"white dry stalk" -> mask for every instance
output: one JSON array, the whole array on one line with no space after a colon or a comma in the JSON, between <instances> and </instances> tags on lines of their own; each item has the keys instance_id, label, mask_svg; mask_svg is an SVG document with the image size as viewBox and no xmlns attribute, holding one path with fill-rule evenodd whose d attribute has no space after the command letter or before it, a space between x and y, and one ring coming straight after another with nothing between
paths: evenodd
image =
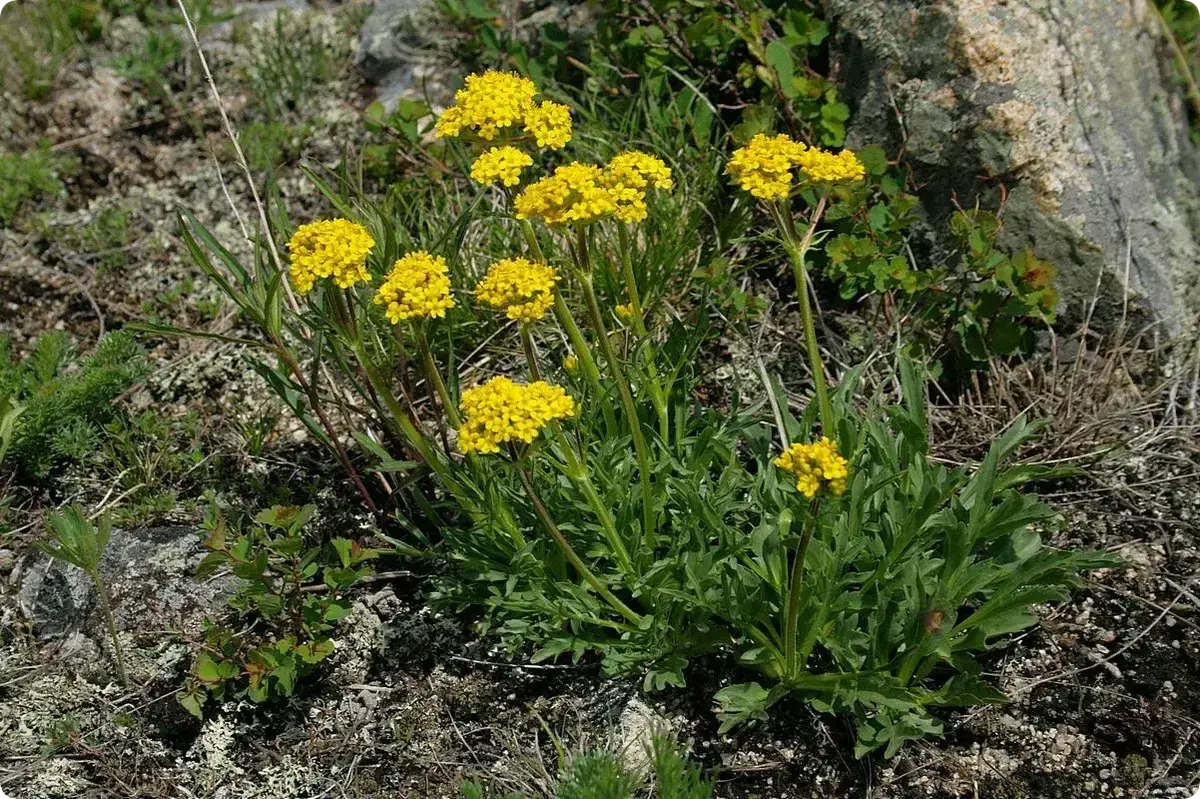
<instances>
[{"instance_id":1,"label":"white dry stalk","mask_svg":"<svg viewBox=\"0 0 1200 799\"><path fill-rule=\"evenodd\" d=\"M264 206L258 193L254 179L240 144L238 135L229 116L208 64L207 58L201 45L192 20L183 0L176 0L206 80L221 118L225 132L233 147L236 162L244 176L259 218L262 234L276 268L283 272L283 263L273 238L270 233L270 227ZM288 300L294 312L299 313L299 306L287 281L282 282ZM238 213L227 191L226 194L236 217Z\"/></svg>"},{"instance_id":2,"label":"white dry stalk","mask_svg":"<svg viewBox=\"0 0 1200 799\"><path fill-rule=\"evenodd\" d=\"M271 233L265 208L258 193L254 179L240 144L238 135L229 116L214 79L188 10L183 0L176 0L210 90L221 118L225 132L233 148L236 162L243 174L250 191L264 239L275 267L280 271L284 271L284 265ZM348 400L338 384L334 381L326 363L322 362L320 368L340 407L344 408ZM225 196L248 241L253 242L229 193L218 165L218 173ZM288 280L282 280L282 285L288 304L294 313L298 315L302 312Z\"/></svg>"}]
</instances>

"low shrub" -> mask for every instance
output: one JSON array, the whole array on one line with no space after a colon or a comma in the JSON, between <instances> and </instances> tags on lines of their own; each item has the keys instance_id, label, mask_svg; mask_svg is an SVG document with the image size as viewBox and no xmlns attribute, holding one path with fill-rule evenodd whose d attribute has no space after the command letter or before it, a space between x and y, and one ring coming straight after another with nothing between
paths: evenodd
<instances>
[{"instance_id":1,"label":"low shrub","mask_svg":"<svg viewBox=\"0 0 1200 799\"><path fill-rule=\"evenodd\" d=\"M315 512L314 506L292 507L275 506L256 515L248 529L230 528L224 516L215 512L205 521L208 534L203 544L209 551L197 570L197 579L207 579L220 569L228 569L241 583L229 603L237 618L233 624L206 618L203 639L197 643L197 653L178 701L198 718L210 697L219 700L245 697L257 703L291 695L297 684L335 651L331 633L337 621L351 612L343 597L346 591L371 571L369 562L379 554L345 538L332 538L327 546L306 537L304 528Z\"/></svg>"}]
</instances>

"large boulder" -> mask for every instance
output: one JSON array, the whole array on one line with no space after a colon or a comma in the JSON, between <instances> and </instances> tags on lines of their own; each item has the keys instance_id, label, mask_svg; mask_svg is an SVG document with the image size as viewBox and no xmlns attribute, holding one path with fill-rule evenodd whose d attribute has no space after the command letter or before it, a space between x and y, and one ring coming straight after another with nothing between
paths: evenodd
<instances>
[{"instance_id":1,"label":"large boulder","mask_svg":"<svg viewBox=\"0 0 1200 799\"><path fill-rule=\"evenodd\" d=\"M1133 309L1141 309L1169 335L1191 329L1200 310L1200 157L1189 139L1186 100L1161 19L1150 0L827 0L826 8L837 29L834 58L855 109L848 145L880 144L893 153L902 152L914 167L923 203L936 223L948 216L954 203L995 207L1005 198L1003 247L1029 248L1058 266L1062 310L1076 319L1099 293L1096 321L1111 323L1122 315L1126 284Z\"/></svg>"}]
</instances>

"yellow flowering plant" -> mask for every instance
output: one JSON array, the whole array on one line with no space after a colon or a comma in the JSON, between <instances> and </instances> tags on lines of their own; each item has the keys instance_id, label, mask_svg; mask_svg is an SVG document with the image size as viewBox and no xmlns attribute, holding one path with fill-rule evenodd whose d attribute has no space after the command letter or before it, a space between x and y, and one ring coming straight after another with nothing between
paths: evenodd
<instances>
[{"instance_id":1,"label":"yellow flowering plant","mask_svg":"<svg viewBox=\"0 0 1200 799\"><path fill-rule=\"evenodd\" d=\"M1030 606L1062 598L1083 569L1105 564L1106 558L1047 549L1033 527L1051 519L1050 509L1016 490L1039 470L1001 466L1033 431L1023 423L1012 427L977 468L950 468L931 462L920 367L900 358L901 403L860 397L857 370L830 386L817 342L808 289L806 253L822 244L819 228L828 200L862 177L855 153L829 153L784 137L759 137L720 163L711 142L693 142L675 126L647 126L643 149L627 149L603 128L590 131L602 152L553 166L543 149L570 146L570 110L539 98L538 86L515 74L474 75L433 125L438 137L465 141L473 156L439 185L374 198L344 175L338 182L309 173L338 218L263 235L263 257L247 268L194 219L184 219L183 239L197 262L235 304L250 335L205 334L253 349L249 362L339 464L396 552L447 562L438 592L443 601L482 607L481 629L536 660L596 653L607 675L640 675L649 690L684 685L690 661L716 653L735 657L764 681L731 684L715 696L723 725L754 722L788 696L857 721L860 753L940 731L936 707L1000 700L999 692L982 679L974 654L1033 622ZM798 404L772 387L770 416L731 388L716 401L700 363L741 322L723 322L733 281L716 282L747 232L748 209L765 206L795 273L814 401ZM729 207L719 207L723 170L739 192Z\"/></svg>"}]
</instances>

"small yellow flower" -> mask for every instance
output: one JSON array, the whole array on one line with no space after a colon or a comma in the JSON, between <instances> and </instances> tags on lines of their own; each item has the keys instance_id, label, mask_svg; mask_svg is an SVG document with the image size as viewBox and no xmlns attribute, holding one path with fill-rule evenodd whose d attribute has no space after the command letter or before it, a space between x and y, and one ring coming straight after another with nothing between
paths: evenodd
<instances>
[{"instance_id":1,"label":"small yellow flower","mask_svg":"<svg viewBox=\"0 0 1200 799\"><path fill-rule=\"evenodd\" d=\"M292 282L300 296L309 294L318 279L331 278L340 288L348 288L360 282L368 282L372 279L365 267L367 256L375 242L363 226L345 219L319 220L302 225L295 232L287 244L291 262L289 273Z\"/></svg>"},{"instance_id":2,"label":"small yellow flower","mask_svg":"<svg viewBox=\"0 0 1200 799\"><path fill-rule=\"evenodd\" d=\"M463 391L460 406L464 421L458 431L458 447L465 454L474 453L487 454L498 453L502 444L519 441L530 444L548 424L555 420L573 417L576 411L574 399L560 387L541 381L526 385L518 384L505 377L494 377L485 384Z\"/></svg>"},{"instance_id":3,"label":"small yellow flower","mask_svg":"<svg viewBox=\"0 0 1200 799\"><path fill-rule=\"evenodd\" d=\"M810 148L798 156L797 163L808 180L814 183L824 183L855 182L863 180L866 175L866 168L851 150L844 150L836 154L817 148Z\"/></svg>"},{"instance_id":4,"label":"small yellow flower","mask_svg":"<svg viewBox=\"0 0 1200 799\"><path fill-rule=\"evenodd\" d=\"M545 264L535 263L523 258L502 259L493 264L475 289L477 299L493 308L505 310L508 318L525 323L541 320L554 302L554 289L559 277L555 269Z\"/></svg>"},{"instance_id":5,"label":"small yellow flower","mask_svg":"<svg viewBox=\"0 0 1200 799\"><path fill-rule=\"evenodd\" d=\"M546 100L526 112L524 119L525 129L535 138L537 146L560 150L572 139L572 125L569 106Z\"/></svg>"},{"instance_id":6,"label":"small yellow flower","mask_svg":"<svg viewBox=\"0 0 1200 799\"><path fill-rule=\"evenodd\" d=\"M796 478L798 491L808 499L814 499L823 489L832 496L840 496L846 492L848 477L848 463L839 453L836 443L827 437L822 437L819 441L809 444L793 444L773 462L777 467L791 474Z\"/></svg>"},{"instance_id":7,"label":"small yellow flower","mask_svg":"<svg viewBox=\"0 0 1200 799\"><path fill-rule=\"evenodd\" d=\"M741 188L756 197L769 200L788 196L792 180L791 170L798 165L800 159L807 150L806 146L782 134L772 137L759 133L745 146L734 151L725 170Z\"/></svg>"},{"instance_id":8,"label":"small yellow flower","mask_svg":"<svg viewBox=\"0 0 1200 799\"><path fill-rule=\"evenodd\" d=\"M474 161L471 171L471 178L480 184L489 185L498 181L507 186L515 186L519 184L522 170L533 163L532 157L511 145L488 149Z\"/></svg>"},{"instance_id":9,"label":"small yellow flower","mask_svg":"<svg viewBox=\"0 0 1200 799\"><path fill-rule=\"evenodd\" d=\"M406 254L395 262L390 273L375 295L374 302L384 307L387 318L394 324L413 318L432 318L443 317L446 311L456 305L450 293L451 288L448 265L444 258L422 251L414 251Z\"/></svg>"},{"instance_id":10,"label":"small yellow flower","mask_svg":"<svg viewBox=\"0 0 1200 799\"><path fill-rule=\"evenodd\" d=\"M628 151L615 156L604 169L604 182L615 204L613 215L625 222L641 222L648 216L645 196L646 190L652 185L657 189L668 190L674 187L671 171L661 159L640 151Z\"/></svg>"},{"instance_id":11,"label":"small yellow flower","mask_svg":"<svg viewBox=\"0 0 1200 799\"><path fill-rule=\"evenodd\" d=\"M576 356L572 354L573 355L567 355L563 360L563 368L570 374L574 374L578 368L578 360Z\"/></svg>"},{"instance_id":12,"label":"small yellow flower","mask_svg":"<svg viewBox=\"0 0 1200 799\"><path fill-rule=\"evenodd\" d=\"M641 151L626 151L614 157L606 167L606 172L610 180L637 189L644 189L651 185L658 189L669 190L675 186L670 168L659 158Z\"/></svg>"},{"instance_id":13,"label":"small yellow flower","mask_svg":"<svg viewBox=\"0 0 1200 799\"><path fill-rule=\"evenodd\" d=\"M627 322L633 318L634 312L632 303L616 305L615 310L616 315L623 321Z\"/></svg>"},{"instance_id":14,"label":"small yellow flower","mask_svg":"<svg viewBox=\"0 0 1200 799\"><path fill-rule=\"evenodd\" d=\"M465 87L456 93L455 105L442 113L435 126L435 136L454 138L468 130L487 142L493 140L501 130L523 124L526 116L534 107L534 96L538 93L535 84L528 79L513 73L494 71L488 71L482 74L474 74L467 77Z\"/></svg>"},{"instance_id":15,"label":"small yellow flower","mask_svg":"<svg viewBox=\"0 0 1200 799\"><path fill-rule=\"evenodd\" d=\"M514 202L517 219L540 218L548 225L560 225L578 222L592 222L616 211L616 204L611 193L604 184L604 172L597 166L575 162L557 167L554 174L527 186Z\"/></svg>"}]
</instances>

